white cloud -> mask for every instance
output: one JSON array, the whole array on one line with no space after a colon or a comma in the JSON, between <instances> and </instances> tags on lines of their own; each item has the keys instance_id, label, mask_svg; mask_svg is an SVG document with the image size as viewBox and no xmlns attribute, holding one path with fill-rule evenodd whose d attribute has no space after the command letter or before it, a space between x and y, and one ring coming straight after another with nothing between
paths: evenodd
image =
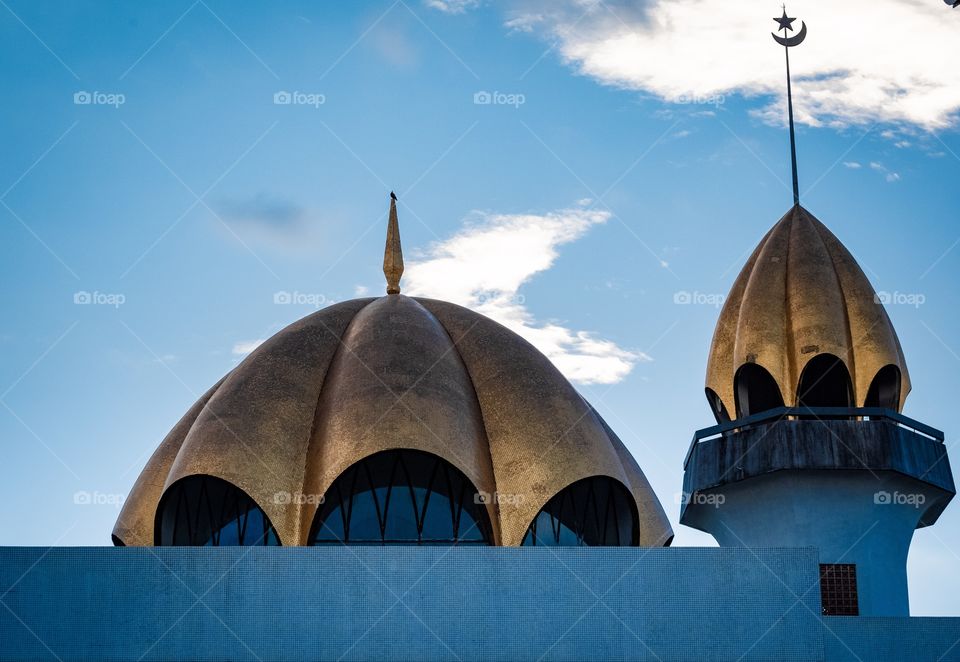
<instances>
[{"instance_id":1,"label":"white cloud","mask_svg":"<svg viewBox=\"0 0 960 662\"><path fill-rule=\"evenodd\" d=\"M239 341L234 344L232 350L232 354L236 356L246 356L262 344L266 340L260 337L260 339L245 341Z\"/></svg>"},{"instance_id":2,"label":"white cloud","mask_svg":"<svg viewBox=\"0 0 960 662\"><path fill-rule=\"evenodd\" d=\"M547 356L568 379L581 384L616 383L624 379L638 361L651 360L646 354L623 348L588 331L574 330L555 322L538 322L527 308L520 288L534 276L549 269L557 259L559 246L578 240L595 225L606 223L610 216L608 212L577 207L544 214L490 214L477 212L457 234L430 247L423 259L409 260L404 276L404 292L411 295L437 298L469 307L499 322L525 338Z\"/></svg>"},{"instance_id":3,"label":"white cloud","mask_svg":"<svg viewBox=\"0 0 960 662\"><path fill-rule=\"evenodd\" d=\"M424 4L429 7L450 14L461 14L468 10L476 7L480 4L480 0L425 0Z\"/></svg>"},{"instance_id":4,"label":"white cloud","mask_svg":"<svg viewBox=\"0 0 960 662\"><path fill-rule=\"evenodd\" d=\"M863 166L858 162L844 162L843 164L846 168L851 169L859 169Z\"/></svg>"},{"instance_id":5,"label":"white cloud","mask_svg":"<svg viewBox=\"0 0 960 662\"><path fill-rule=\"evenodd\" d=\"M354 287L355 296L360 297L366 297L369 293L369 289L367 286L359 284Z\"/></svg>"},{"instance_id":6,"label":"white cloud","mask_svg":"<svg viewBox=\"0 0 960 662\"><path fill-rule=\"evenodd\" d=\"M885 179L889 184L900 180L901 178L898 172L890 171L884 164L877 162L872 162L869 164L870 168L884 175Z\"/></svg>"},{"instance_id":7,"label":"white cloud","mask_svg":"<svg viewBox=\"0 0 960 662\"><path fill-rule=\"evenodd\" d=\"M716 98L718 94L775 95L775 99L756 113L767 121L784 122L785 84L783 51L769 36L776 26L771 19L778 6L743 1L705 3L701 0L522 0L506 11L506 27L532 32L552 44L556 40L561 57L579 71L606 84L650 92L666 100ZM790 14L807 23L809 33L804 44L791 50L796 120L809 125L848 125L882 121L938 130L954 123L960 104L960 68L949 65L947 54L957 49L955 17L941 2L892 0L809 0Z\"/></svg>"}]
</instances>

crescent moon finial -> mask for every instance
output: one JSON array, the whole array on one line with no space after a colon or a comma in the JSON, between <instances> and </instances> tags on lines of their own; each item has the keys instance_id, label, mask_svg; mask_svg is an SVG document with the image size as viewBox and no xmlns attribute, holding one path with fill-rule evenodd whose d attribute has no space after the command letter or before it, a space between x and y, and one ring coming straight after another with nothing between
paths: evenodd
<instances>
[{"instance_id":1,"label":"crescent moon finial","mask_svg":"<svg viewBox=\"0 0 960 662\"><path fill-rule=\"evenodd\" d=\"M807 30L804 22L801 23L801 28L795 36L791 37L781 37L774 33L771 34L774 40L778 43L788 48L796 46L803 42L807 34Z\"/></svg>"}]
</instances>

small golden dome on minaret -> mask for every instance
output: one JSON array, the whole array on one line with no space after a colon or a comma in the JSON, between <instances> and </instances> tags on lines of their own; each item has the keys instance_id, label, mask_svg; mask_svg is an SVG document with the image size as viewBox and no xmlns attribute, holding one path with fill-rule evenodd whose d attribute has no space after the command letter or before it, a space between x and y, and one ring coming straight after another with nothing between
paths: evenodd
<instances>
[{"instance_id":1,"label":"small golden dome on minaret","mask_svg":"<svg viewBox=\"0 0 960 662\"><path fill-rule=\"evenodd\" d=\"M383 266L383 271L387 281L387 294L400 294L400 288L399 284L404 268L396 206L397 196L391 191L390 196L391 200Z\"/></svg>"},{"instance_id":2,"label":"small golden dome on minaret","mask_svg":"<svg viewBox=\"0 0 960 662\"><path fill-rule=\"evenodd\" d=\"M898 338L883 305L883 296L877 294L852 255L824 225L801 205L794 205L761 241L732 286L719 318L710 350L706 383L707 396L719 421L737 418L774 406L803 406L882 407L901 411L911 384ZM815 395L833 383L840 383L835 394ZM751 395L751 381L758 387Z\"/></svg>"}]
</instances>

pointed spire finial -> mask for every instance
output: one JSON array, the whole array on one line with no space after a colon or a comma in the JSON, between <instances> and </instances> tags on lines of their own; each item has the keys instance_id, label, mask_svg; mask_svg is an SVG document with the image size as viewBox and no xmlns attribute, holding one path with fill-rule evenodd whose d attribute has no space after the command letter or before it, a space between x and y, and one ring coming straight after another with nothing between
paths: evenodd
<instances>
[{"instance_id":1,"label":"pointed spire finial","mask_svg":"<svg viewBox=\"0 0 960 662\"><path fill-rule=\"evenodd\" d=\"M771 32L775 41L785 47L786 59L787 89L788 115L791 153L792 179L794 205L800 205L797 168L796 147L792 98L792 90L789 59L789 49L798 45L804 41L807 31L805 23L801 21L801 30L795 35L789 38L788 31L793 31L792 23L797 19L789 18L783 4L783 13L781 17L772 19L778 23L778 30L783 30L783 38Z\"/></svg>"},{"instance_id":2,"label":"pointed spire finial","mask_svg":"<svg viewBox=\"0 0 960 662\"><path fill-rule=\"evenodd\" d=\"M400 288L399 283L404 269L396 205L397 197L392 190L390 196L391 200L390 207L386 241L384 254L383 271L387 281L387 294L400 294Z\"/></svg>"}]
</instances>

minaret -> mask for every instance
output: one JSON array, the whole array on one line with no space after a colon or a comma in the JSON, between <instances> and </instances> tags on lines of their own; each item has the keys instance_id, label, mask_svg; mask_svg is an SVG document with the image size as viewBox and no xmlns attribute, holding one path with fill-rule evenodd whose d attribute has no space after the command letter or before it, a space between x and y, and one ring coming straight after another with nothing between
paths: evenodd
<instances>
[{"instance_id":1,"label":"minaret","mask_svg":"<svg viewBox=\"0 0 960 662\"><path fill-rule=\"evenodd\" d=\"M821 558L821 602L826 615L909 616L906 563L913 530L934 524L956 492L942 432L900 414L911 384L897 335L877 295L850 253L821 222L801 206L794 206L765 236L735 281L718 320L708 361L705 393L719 425L696 432L686 458L681 523L712 534L722 547L817 547Z\"/></svg>"},{"instance_id":2,"label":"minaret","mask_svg":"<svg viewBox=\"0 0 960 662\"><path fill-rule=\"evenodd\" d=\"M400 288L399 284L404 268L396 205L397 197L393 191L389 194L391 199L387 232L384 255L383 271L387 281L387 294L400 294Z\"/></svg>"},{"instance_id":3,"label":"minaret","mask_svg":"<svg viewBox=\"0 0 960 662\"><path fill-rule=\"evenodd\" d=\"M911 384L900 343L879 297L849 251L819 220L799 204L791 105L791 154L794 177L794 205L770 230L755 249L731 289L717 323L707 364L706 395L718 425L696 432L686 457L681 523L709 533L724 547L813 547L819 550L821 565L821 605L824 615L909 616L906 561L914 530L934 524L956 492L942 432L901 415ZM795 37L786 38L792 20L785 13L777 20L786 35L774 38L789 50L806 36L805 24Z\"/></svg>"}]
</instances>

